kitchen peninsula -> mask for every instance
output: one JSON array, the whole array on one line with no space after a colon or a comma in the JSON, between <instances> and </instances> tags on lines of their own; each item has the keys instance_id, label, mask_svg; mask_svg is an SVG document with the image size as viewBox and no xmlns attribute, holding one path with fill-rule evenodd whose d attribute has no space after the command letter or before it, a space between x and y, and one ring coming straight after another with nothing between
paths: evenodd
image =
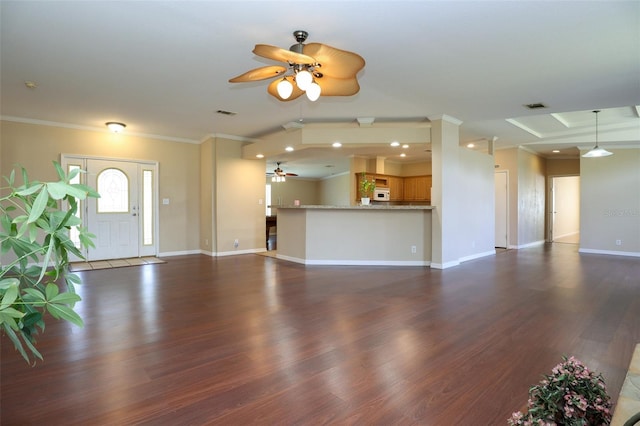
<instances>
[{"instance_id":1,"label":"kitchen peninsula","mask_svg":"<svg viewBox=\"0 0 640 426\"><path fill-rule=\"evenodd\" d=\"M308 265L385 265L408 266L429 266L431 262L431 236L432 206L396 206L382 205L360 206L335 206L303 205L303 206L278 207L278 258Z\"/></svg>"}]
</instances>

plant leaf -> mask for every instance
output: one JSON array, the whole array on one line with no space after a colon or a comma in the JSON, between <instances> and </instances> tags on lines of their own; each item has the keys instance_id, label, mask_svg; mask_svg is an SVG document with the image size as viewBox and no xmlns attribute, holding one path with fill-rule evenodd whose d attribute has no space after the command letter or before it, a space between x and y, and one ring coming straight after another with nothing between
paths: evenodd
<instances>
[{"instance_id":1,"label":"plant leaf","mask_svg":"<svg viewBox=\"0 0 640 426\"><path fill-rule=\"evenodd\" d=\"M5 310L9 308L15 302L18 297L18 286L14 281L6 290L0 302L0 310Z\"/></svg>"},{"instance_id":2,"label":"plant leaf","mask_svg":"<svg viewBox=\"0 0 640 426\"><path fill-rule=\"evenodd\" d=\"M55 318L59 319L63 319L74 324L78 326L83 327L83 322L81 318L73 309L69 307L64 305L52 304L47 304L47 311Z\"/></svg>"},{"instance_id":3,"label":"plant leaf","mask_svg":"<svg viewBox=\"0 0 640 426\"><path fill-rule=\"evenodd\" d=\"M44 185L41 183L36 183L21 190L16 192L17 195L23 196L27 196L32 194L36 192L41 189Z\"/></svg>"},{"instance_id":4,"label":"plant leaf","mask_svg":"<svg viewBox=\"0 0 640 426\"><path fill-rule=\"evenodd\" d=\"M34 222L41 216L45 209L48 201L49 195L45 187L43 187L41 192L39 193L34 202L29 216L28 222Z\"/></svg>"}]
</instances>

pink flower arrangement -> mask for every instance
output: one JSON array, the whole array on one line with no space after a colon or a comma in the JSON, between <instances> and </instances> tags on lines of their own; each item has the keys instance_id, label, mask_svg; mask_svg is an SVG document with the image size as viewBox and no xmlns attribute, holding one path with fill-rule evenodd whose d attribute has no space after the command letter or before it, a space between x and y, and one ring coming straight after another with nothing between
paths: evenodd
<instances>
[{"instance_id":1,"label":"pink flower arrangement","mask_svg":"<svg viewBox=\"0 0 640 426\"><path fill-rule=\"evenodd\" d=\"M611 404L602 375L593 373L577 359L573 357L563 357L563 362L554 367L551 375L545 375L543 380L537 385L531 387L529 391L528 410L524 413L519 411L514 413L508 421L509 426L590 426L609 425L611 420Z\"/></svg>"}]
</instances>

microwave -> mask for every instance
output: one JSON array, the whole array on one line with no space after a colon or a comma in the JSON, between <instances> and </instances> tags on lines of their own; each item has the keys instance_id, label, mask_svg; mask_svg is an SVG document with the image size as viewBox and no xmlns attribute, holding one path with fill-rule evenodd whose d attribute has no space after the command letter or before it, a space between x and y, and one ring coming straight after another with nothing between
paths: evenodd
<instances>
[{"instance_id":1,"label":"microwave","mask_svg":"<svg viewBox=\"0 0 640 426\"><path fill-rule=\"evenodd\" d=\"M390 192L389 188L375 188L374 191L373 197L373 201L389 201L390 199Z\"/></svg>"}]
</instances>

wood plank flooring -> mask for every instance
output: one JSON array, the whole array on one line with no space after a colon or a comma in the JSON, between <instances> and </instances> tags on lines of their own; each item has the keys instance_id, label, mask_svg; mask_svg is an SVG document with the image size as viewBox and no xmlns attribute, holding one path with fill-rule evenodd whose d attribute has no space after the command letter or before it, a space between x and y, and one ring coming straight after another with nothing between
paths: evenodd
<instances>
[{"instance_id":1,"label":"wood plank flooring","mask_svg":"<svg viewBox=\"0 0 640 426\"><path fill-rule=\"evenodd\" d=\"M318 424L403 425L504 425L512 412L525 406L528 390L566 354L575 356L604 375L610 395L616 400L636 343L640 342L640 259L577 253L577 245L556 244L519 250L508 250L443 271L419 267L310 267L257 255L212 258L200 255L166 258L169 263L83 272L79 312L86 322L84 329L51 320L38 344L46 360L33 367L26 365L5 336L1 337L1 425L205 425L314 425Z\"/></svg>"}]
</instances>

